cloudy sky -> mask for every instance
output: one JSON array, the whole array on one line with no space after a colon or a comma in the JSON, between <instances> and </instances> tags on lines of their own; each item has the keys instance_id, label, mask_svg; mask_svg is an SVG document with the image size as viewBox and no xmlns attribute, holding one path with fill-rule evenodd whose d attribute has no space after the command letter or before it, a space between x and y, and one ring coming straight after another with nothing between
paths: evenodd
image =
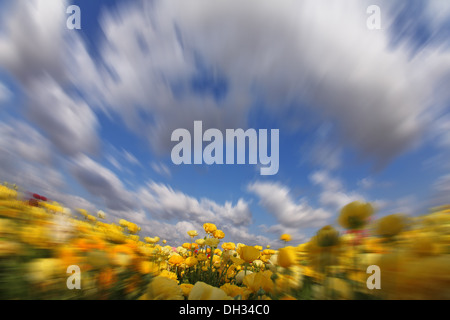
<instances>
[{"instance_id":1,"label":"cloudy sky","mask_svg":"<svg viewBox=\"0 0 450 320\"><path fill-rule=\"evenodd\" d=\"M158 236L174 245L188 239L186 231L193 229L201 230L204 222L213 222L226 233L225 241L276 246L281 233L291 233L296 243L305 241L325 224L335 224L339 209L352 200L371 201L378 207L377 216L398 212L414 215L424 213L429 207L450 202L450 6L447 0L371 1L284 0L278 1L245 0L64 1L58 0L0 1L0 180L18 184L23 190L39 193L73 208L105 211L111 223L123 218L141 225L143 236ZM174 165L169 154L176 143L171 141L171 132L180 127L193 132L194 120L202 120L204 129L280 129L279 172L274 176L261 176L259 165ZM81 30L68 30L66 9L73 3L81 8ZM374 4L381 8L381 30L369 30L367 7Z\"/></svg>"}]
</instances>

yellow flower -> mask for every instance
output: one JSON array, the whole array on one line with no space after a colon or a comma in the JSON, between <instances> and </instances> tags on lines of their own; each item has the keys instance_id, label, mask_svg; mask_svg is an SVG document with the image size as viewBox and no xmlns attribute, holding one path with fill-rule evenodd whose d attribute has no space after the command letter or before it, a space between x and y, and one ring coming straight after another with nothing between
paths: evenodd
<instances>
[{"instance_id":1,"label":"yellow flower","mask_svg":"<svg viewBox=\"0 0 450 320\"><path fill-rule=\"evenodd\" d=\"M182 247L188 250L192 248L195 248L195 245L190 243L183 243Z\"/></svg>"},{"instance_id":2,"label":"yellow flower","mask_svg":"<svg viewBox=\"0 0 450 320\"><path fill-rule=\"evenodd\" d=\"M27 275L29 280L33 282L39 283L45 281L51 280L59 275L63 275L66 270L64 270L64 267L67 268L67 266L63 266L60 259L48 258L43 258L39 259L36 259L28 264L28 270Z\"/></svg>"},{"instance_id":3,"label":"yellow flower","mask_svg":"<svg viewBox=\"0 0 450 320\"><path fill-rule=\"evenodd\" d=\"M203 282L199 281L198 281L191 290L189 295L188 300L231 300L231 299L222 289L214 287Z\"/></svg>"},{"instance_id":4,"label":"yellow flower","mask_svg":"<svg viewBox=\"0 0 450 320\"><path fill-rule=\"evenodd\" d=\"M183 292L181 288L178 286L177 282L169 278L162 276L157 276L152 280L148 286L146 293L139 300L184 300Z\"/></svg>"},{"instance_id":5,"label":"yellow flower","mask_svg":"<svg viewBox=\"0 0 450 320\"><path fill-rule=\"evenodd\" d=\"M347 282L342 279L333 277L328 279L327 280L327 287L333 292L332 294L333 298L337 299L341 299L348 300L352 298L352 291L350 286L348 282Z\"/></svg>"},{"instance_id":6,"label":"yellow flower","mask_svg":"<svg viewBox=\"0 0 450 320\"><path fill-rule=\"evenodd\" d=\"M180 287L182 291L184 296L187 297L188 297L194 285L192 284L186 283L184 283L180 285Z\"/></svg>"},{"instance_id":7,"label":"yellow flower","mask_svg":"<svg viewBox=\"0 0 450 320\"><path fill-rule=\"evenodd\" d=\"M282 300L297 300L297 299L290 295L286 294L281 298L279 299Z\"/></svg>"},{"instance_id":8,"label":"yellow flower","mask_svg":"<svg viewBox=\"0 0 450 320\"><path fill-rule=\"evenodd\" d=\"M233 263L237 265L240 265L244 263L245 261L242 259L232 256L230 258Z\"/></svg>"},{"instance_id":9,"label":"yellow flower","mask_svg":"<svg viewBox=\"0 0 450 320\"><path fill-rule=\"evenodd\" d=\"M160 240L156 238L157 237L153 238L149 237L145 237L144 240L148 243L153 244L155 244Z\"/></svg>"},{"instance_id":10,"label":"yellow flower","mask_svg":"<svg viewBox=\"0 0 450 320\"><path fill-rule=\"evenodd\" d=\"M173 272L171 272L167 270L162 270L159 276L162 277L168 278L173 280L178 281L177 275Z\"/></svg>"},{"instance_id":11,"label":"yellow flower","mask_svg":"<svg viewBox=\"0 0 450 320\"><path fill-rule=\"evenodd\" d=\"M204 229L207 234L212 233L217 230L217 229L216 225L215 225L211 223L205 223L203 226Z\"/></svg>"},{"instance_id":12,"label":"yellow flower","mask_svg":"<svg viewBox=\"0 0 450 320\"><path fill-rule=\"evenodd\" d=\"M233 298L239 295L244 299L246 298L246 294L245 293L244 288L228 283L226 283L220 287L228 296Z\"/></svg>"},{"instance_id":13,"label":"yellow flower","mask_svg":"<svg viewBox=\"0 0 450 320\"><path fill-rule=\"evenodd\" d=\"M205 240L205 244L208 246L213 247L211 248L216 248L218 245L220 241L219 239L215 238L208 238Z\"/></svg>"},{"instance_id":14,"label":"yellow flower","mask_svg":"<svg viewBox=\"0 0 450 320\"><path fill-rule=\"evenodd\" d=\"M116 245L112 250L111 254L111 259L113 263L113 264L124 267L128 266L131 262L134 257L133 250L127 245Z\"/></svg>"},{"instance_id":15,"label":"yellow flower","mask_svg":"<svg viewBox=\"0 0 450 320\"><path fill-rule=\"evenodd\" d=\"M136 224L129 222L127 226L128 230L131 234L134 234L140 231L140 226L139 228ZM158 240L159 242L159 239Z\"/></svg>"},{"instance_id":16,"label":"yellow flower","mask_svg":"<svg viewBox=\"0 0 450 320\"><path fill-rule=\"evenodd\" d=\"M277 252L274 250L270 249L266 249L262 251L262 254L265 255L269 255L269 256L274 254Z\"/></svg>"},{"instance_id":17,"label":"yellow flower","mask_svg":"<svg viewBox=\"0 0 450 320\"><path fill-rule=\"evenodd\" d=\"M184 261L184 259L181 255L177 254L173 254L169 259L169 263L171 263L171 264L176 266L182 264Z\"/></svg>"},{"instance_id":18,"label":"yellow flower","mask_svg":"<svg viewBox=\"0 0 450 320\"><path fill-rule=\"evenodd\" d=\"M362 227L366 222L369 217L373 214L374 210L370 203L362 203L358 201L353 202L348 204L341 209L340 215L338 219L339 224L343 227L347 229L357 229Z\"/></svg>"},{"instance_id":19,"label":"yellow flower","mask_svg":"<svg viewBox=\"0 0 450 320\"><path fill-rule=\"evenodd\" d=\"M141 261L140 265L139 266L139 271L143 274L147 274L151 273L155 274L159 272L159 270L158 266L154 263L150 261Z\"/></svg>"},{"instance_id":20,"label":"yellow flower","mask_svg":"<svg viewBox=\"0 0 450 320\"><path fill-rule=\"evenodd\" d=\"M240 258L244 260L244 261L248 263L252 263L254 260L258 259L259 255L260 255L260 251L254 247L250 246L245 246L241 248L240 253Z\"/></svg>"},{"instance_id":21,"label":"yellow flower","mask_svg":"<svg viewBox=\"0 0 450 320\"><path fill-rule=\"evenodd\" d=\"M186 266L190 267L194 266L198 264L198 260L194 257L188 257L185 261Z\"/></svg>"},{"instance_id":22,"label":"yellow flower","mask_svg":"<svg viewBox=\"0 0 450 320\"><path fill-rule=\"evenodd\" d=\"M257 292L258 290L262 289L266 292L271 292L273 289L274 284L271 278L272 274L273 273L269 270L265 270L267 271L261 271L257 273L254 273L246 275L243 280L243 284L247 286L247 288L253 292Z\"/></svg>"},{"instance_id":23,"label":"yellow flower","mask_svg":"<svg viewBox=\"0 0 450 320\"><path fill-rule=\"evenodd\" d=\"M227 242L222 244L222 248L225 250L235 250L236 247L234 243L232 242Z\"/></svg>"},{"instance_id":24,"label":"yellow flower","mask_svg":"<svg viewBox=\"0 0 450 320\"><path fill-rule=\"evenodd\" d=\"M194 237L198 236L198 232L194 230L191 230L187 232L188 235L193 238Z\"/></svg>"},{"instance_id":25,"label":"yellow flower","mask_svg":"<svg viewBox=\"0 0 450 320\"><path fill-rule=\"evenodd\" d=\"M119 225L125 228L126 227L128 226L129 222L124 219L120 219L119 221Z\"/></svg>"},{"instance_id":26,"label":"yellow flower","mask_svg":"<svg viewBox=\"0 0 450 320\"><path fill-rule=\"evenodd\" d=\"M205 244L205 240L203 239L198 239L194 242L197 244L201 247L203 247Z\"/></svg>"},{"instance_id":27,"label":"yellow flower","mask_svg":"<svg viewBox=\"0 0 450 320\"><path fill-rule=\"evenodd\" d=\"M286 248L281 248L278 253L277 260L278 258L278 265L284 268L288 268L293 265L296 264L296 252L295 248L291 247L284 247Z\"/></svg>"},{"instance_id":28,"label":"yellow flower","mask_svg":"<svg viewBox=\"0 0 450 320\"><path fill-rule=\"evenodd\" d=\"M339 240L339 234L337 230L336 230L331 226L326 226L324 227L318 231L316 236L317 244L321 247L329 247L333 246L337 244Z\"/></svg>"},{"instance_id":29,"label":"yellow flower","mask_svg":"<svg viewBox=\"0 0 450 320\"><path fill-rule=\"evenodd\" d=\"M412 238L411 248L413 253L419 256L430 256L434 255L438 253L438 247L434 242L435 239L433 239L432 235L422 234L413 239Z\"/></svg>"},{"instance_id":30,"label":"yellow flower","mask_svg":"<svg viewBox=\"0 0 450 320\"><path fill-rule=\"evenodd\" d=\"M282 234L280 238L280 240L287 242L291 241L291 236L288 234Z\"/></svg>"},{"instance_id":31,"label":"yellow flower","mask_svg":"<svg viewBox=\"0 0 450 320\"><path fill-rule=\"evenodd\" d=\"M221 230L215 230L213 233L213 237L217 238L218 239L223 239L225 237L225 233Z\"/></svg>"},{"instance_id":32,"label":"yellow flower","mask_svg":"<svg viewBox=\"0 0 450 320\"><path fill-rule=\"evenodd\" d=\"M398 234L404 229L405 225L405 221L403 216L399 214L391 214L393 215L389 215L382 218L378 221L377 229L376 230L377 234L386 237L392 237Z\"/></svg>"},{"instance_id":33,"label":"yellow flower","mask_svg":"<svg viewBox=\"0 0 450 320\"><path fill-rule=\"evenodd\" d=\"M197 256L198 261L205 261L207 260L207 256L203 253L199 253Z\"/></svg>"}]
</instances>

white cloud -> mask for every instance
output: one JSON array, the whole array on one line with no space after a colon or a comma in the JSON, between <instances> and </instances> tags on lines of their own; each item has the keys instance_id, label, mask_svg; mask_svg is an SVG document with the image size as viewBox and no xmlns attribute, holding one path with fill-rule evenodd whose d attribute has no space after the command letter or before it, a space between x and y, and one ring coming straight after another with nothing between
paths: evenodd
<instances>
[{"instance_id":1,"label":"white cloud","mask_svg":"<svg viewBox=\"0 0 450 320\"><path fill-rule=\"evenodd\" d=\"M129 152L125 150L123 150L123 154L126 160L130 163L134 165L138 165L139 166L141 165L139 161L134 155Z\"/></svg>"},{"instance_id":2,"label":"white cloud","mask_svg":"<svg viewBox=\"0 0 450 320\"><path fill-rule=\"evenodd\" d=\"M38 77L44 74L48 74L59 79L64 77L64 64L65 50L70 49L64 46L64 32L69 30L65 27L66 15L66 1L52 0L34 0L24 2L20 1L16 2L1 14L1 22L3 31L0 35L0 65L8 70L18 79L25 84L34 77Z\"/></svg>"},{"instance_id":3,"label":"white cloud","mask_svg":"<svg viewBox=\"0 0 450 320\"><path fill-rule=\"evenodd\" d=\"M443 175L437 179L433 186L434 196L433 202L438 205L442 205L449 204L450 194L450 174L446 174L448 175Z\"/></svg>"},{"instance_id":4,"label":"white cloud","mask_svg":"<svg viewBox=\"0 0 450 320\"><path fill-rule=\"evenodd\" d=\"M208 199L202 199L198 200L179 191L175 191L171 187L153 182L149 182L146 186L140 189L137 193L139 199L142 205L150 214L156 218L167 220L180 220L195 221L199 223L211 222L213 223L228 222L234 225L248 225L251 221L251 213L246 202L240 198L235 205L227 201L224 205L220 205L213 201Z\"/></svg>"},{"instance_id":5,"label":"white cloud","mask_svg":"<svg viewBox=\"0 0 450 320\"><path fill-rule=\"evenodd\" d=\"M8 123L0 122L0 148L3 153L8 153L16 157L16 160L21 159L32 162L35 162L43 164L50 164L52 160L52 151L50 142L36 130L29 125L21 121L13 120Z\"/></svg>"},{"instance_id":6,"label":"white cloud","mask_svg":"<svg viewBox=\"0 0 450 320\"><path fill-rule=\"evenodd\" d=\"M310 179L313 184L319 186L322 190L319 195L319 203L325 207L329 208L335 212L338 212L342 207L351 202L356 201L365 201L365 197L357 192L347 192L344 188L343 184L339 179L333 178L325 171L316 171L310 175Z\"/></svg>"},{"instance_id":7,"label":"white cloud","mask_svg":"<svg viewBox=\"0 0 450 320\"><path fill-rule=\"evenodd\" d=\"M169 177L171 176L171 172L169 168L163 163L159 163L153 162L151 164L152 169L159 174L162 175Z\"/></svg>"},{"instance_id":8,"label":"white cloud","mask_svg":"<svg viewBox=\"0 0 450 320\"><path fill-rule=\"evenodd\" d=\"M136 200L133 194L127 190L118 177L112 172L87 156L83 154L84 155L78 155L71 166L71 171L73 175L83 186L87 190L93 195L98 197L103 200L107 207L114 210L124 210L136 208Z\"/></svg>"},{"instance_id":9,"label":"white cloud","mask_svg":"<svg viewBox=\"0 0 450 320\"><path fill-rule=\"evenodd\" d=\"M290 194L289 188L279 183L265 182L255 182L248 185L247 190L255 194L259 197L259 202L261 206L271 214L276 217L277 221L285 228L293 228L316 227L321 225L330 217L330 213L322 209L315 209L310 206L305 199L302 199L295 201Z\"/></svg>"},{"instance_id":10,"label":"white cloud","mask_svg":"<svg viewBox=\"0 0 450 320\"><path fill-rule=\"evenodd\" d=\"M374 184L374 180L372 178L368 177L362 179L357 182L357 185L363 188L363 189L367 189L371 188Z\"/></svg>"},{"instance_id":11,"label":"white cloud","mask_svg":"<svg viewBox=\"0 0 450 320\"><path fill-rule=\"evenodd\" d=\"M0 82L0 104L8 101L12 95L12 92L4 85Z\"/></svg>"},{"instance_id":12,"label":"white cloud","mask_svg":"<svg viewBox=\"0 0 450 320\"><path fill-rule=\"evenodd\" d=\"M285 124L297 121L304 111L317 115L317 120L326 119L337 124L336 129L343 138L341 144L354 146L362 154L382 166L394 157L420 143L424 132L433 121L435 105L448 101L448 94L442 89L450 64L450 54L430 47L411 57L408 45L390 48L391 6L383 1L383 29L373 33L366 26L368 1L348 0L345 6L320 0L298 1L214 1L194 0L187 3L168 0L149 3L142 2L124 5L106 12L100 22L106 38L98 43L99 56L93 59L80 37L65 31L63 3L54 1L35 1L31 4L18 4L4 24L7 30L0 42L0 64L25 83L45 73L58 80L72 85L82 92L90 105L101 108L105 113L117 113L126 125L136 133L148 139L156 150L167 152L170 148L170 133L176 128L190 128L194 120L203 119L205 127L229 128L244 127L256 95L264 98L270 108ZM206 71L209 75L208 82L213 86L223 79L227 91L221 101L214 99L214 89L205 90L200 94L192 89L192 79ZM338 166L339 155L333 147L316 155L320 159L332 159L331 168ZM443 4L433 1L429 6L432 13ZM46 49L35 53L37 47Z\"/></svg>"},{"instance_id":13,"label":"white cloud","mask_svg":"<svg viewBox=\"0 0 450 320\"><path fill-rule=\"evenodd\" d=\"M80 152L86 152L93 153L97 150L99 141L97 135L98 120L95 114L87 104L82 100L71 97L61 88L59 84L49 77L43 77L33 80L30 84L28 94L30 98L29 107L29 118L37 124L45 132L56 147L65 154L72 156Z\"/></svg>"}]
</instances>

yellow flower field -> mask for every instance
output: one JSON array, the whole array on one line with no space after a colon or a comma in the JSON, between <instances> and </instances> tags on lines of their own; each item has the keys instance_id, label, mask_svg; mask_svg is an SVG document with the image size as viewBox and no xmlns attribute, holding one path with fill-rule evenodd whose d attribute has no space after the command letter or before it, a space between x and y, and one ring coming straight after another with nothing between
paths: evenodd
<instances>
[{"instance_id":1,"label":"yellow flower field","mask_svg":"<svg viewBox=\"0 0 450 320\"><path fill-rule=\"evenodd\" d=\"M0 186L0 299L63 299L222 300L241 299L245 300L340 299L450 299L450 206L435 208L423 216L411 218L396 214L377 219L370 204L354 202L342 208L336 226L324 226L306 243L294 244L288 234L279 235L286 247L274 249L222 241L226 234L215 225L205 221L204 230L191 230L187 232L190 242L168 245L156 235L141 239L139 225L123 219L114 223L105 223L106 214L102 211L95 214L79 208L76 215L62 205L42 200L24 200L13 186ZM381 272L381 289L368 289L367 282L371 274L366 271L372 265L378 266ZM67 268L74 265L80 268L80 289L69 289ZM346 230L339 233L338 226Z\"/></svg>"}]
</instances>

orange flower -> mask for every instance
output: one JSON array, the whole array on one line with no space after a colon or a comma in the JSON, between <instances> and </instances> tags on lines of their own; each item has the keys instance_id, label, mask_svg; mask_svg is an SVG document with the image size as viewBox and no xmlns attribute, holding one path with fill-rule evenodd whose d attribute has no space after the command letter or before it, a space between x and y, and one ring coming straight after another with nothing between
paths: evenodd
<instances>
[{"instance_id":1,"label":"orange flower","mask_svg":"<svg viewBox=\"0 0 450 320\"><path fill-rule=\"evenodd\" d=\"M111 268L104 268L100 273L98 277L98 284L99 284L101 288L106 290L110 288L115 282L115 277L114 270Z\"/></svg>"},{"instance_id":2,"label":"orange flower","mask_svg":"<svg viewBox=\"0 0 450 320\"><path fill-rule=\"evenodd\" d=\"M184 258L181 256L177 254L172 255L169 259L169 263L171 263L173 265L179 265L183 263L184 262Z\"/></svg>"},{"instance_id":3,"label":"orange flower","mask_svg":"<svg viewBox=\"0 0 450 320\"><path fill-rule=\"evenodd\" d=\"M227 242L222 244L222 248L225 250L235 250L236 247L234 243L232 242Z\"/></svg>"},{"instance_id":4,"label":"orange flower","mask_svg":"<svg viewBox=\"0 0 450 320\"><path fill-rule=\"evenodd\" d=\"M225 237L225 233L221 230L217 230L213 232L213 236L218 239L223 239Z\"/></svg>"},{"instance_id":5,"label":"orange flower","mask_svg":"<svg viewBox=\"0 0 450 320\"><path fill-rule=\"evenodd\" d=\"M210 234L211 233L212 233L217 230L217 229L216 225L215 225L211 223L205 223L203 226L204 229L206 233Z\"/></svg>"}]
</instances>

